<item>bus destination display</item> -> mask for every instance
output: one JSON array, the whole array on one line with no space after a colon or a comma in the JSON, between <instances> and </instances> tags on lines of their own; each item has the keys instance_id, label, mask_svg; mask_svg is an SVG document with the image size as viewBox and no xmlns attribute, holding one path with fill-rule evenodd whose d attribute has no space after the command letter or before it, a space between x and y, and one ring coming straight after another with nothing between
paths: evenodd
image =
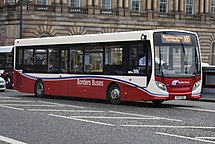
<instances>
[{"instance_id":1,"label":"bus destination display","mask_svg":"<svg viewBox=\"0 0 215 144\"><path fill-rule=\"evenodd\" d=\"M173 36L175 35L170 35L163 34L161 35L162 41L162 43L180 43L187 44L191 44L191 39L190 35L179 35Z\"/></svg>"}]
</instances>

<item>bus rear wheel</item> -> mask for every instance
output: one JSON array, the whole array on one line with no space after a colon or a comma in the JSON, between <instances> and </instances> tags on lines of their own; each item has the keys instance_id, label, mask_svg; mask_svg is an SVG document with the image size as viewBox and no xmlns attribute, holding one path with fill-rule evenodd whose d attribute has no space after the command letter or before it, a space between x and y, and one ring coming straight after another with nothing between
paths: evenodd
<instances>
[{"instance_id":1,"label":"bus rear wheel","mask_svg":"<svg viewBox=\"0 0 215 144\"><path fill-rule=\"evenodd\" d=\"M35 96L40 97L44 97L44 84L42 80L38 80L35 85L35 90L34 88L35 93Z\"/></svg>"},{"instance_id":2,"label":"bus rear wheel","mask_svg":"<svg viewBox=\"0 0 215 144\"><path fill-rule=\"evenodd\" d=\"M12 88L12 85L11 80L8 76L6 79L6 88Z\"/></svg>"},{"instance_id":3,"label":"bus rear wheel","mask_svg":"<svg viewBox=\"0 0 215 144\"><path fill-rule=\"evenodd\" d=\"M108 91L107 96L109 102L113 104L120 104L121 100L121 92L119 86L117 84L113 84L109 87Z\"/></svg>"}]
</instances>

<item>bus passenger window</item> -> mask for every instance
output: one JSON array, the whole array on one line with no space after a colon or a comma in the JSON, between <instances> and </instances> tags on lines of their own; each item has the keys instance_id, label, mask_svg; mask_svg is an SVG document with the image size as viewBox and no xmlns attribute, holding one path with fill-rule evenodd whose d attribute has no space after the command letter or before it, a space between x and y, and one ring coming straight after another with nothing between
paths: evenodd
<instances>
[{"instance_id":1,"label":"bus passenger window","mask_svg":"<svg viewBox=\"0 0 215 144\"><path fill-rule=\"evenodd\" d=\"M33 65L33 49L24 49L24 64L27 65Z\"/></svg>"},{"instance_id":2,"label":"bus passenger window","mask_svg":"<svg viewBox=\"0 0 215 144\"><path fill-rule=\"evenodd\" d=\"M59 65L59 50L57 49L51 48L53 49L49 49L48 52L48 72L59 72L60 71L59 68L60 68Z\"/></svg>"},{"instance_id":3,"label":"bus passenger window","mask_svg":"<svg viewBox=\"0 0 215 144\"><path fill-rule=\"evenodd\" d=\"M86 47L85 51L84 60L85 58L84 65L84 71L88 73L97 72L95 73L99 72L103 72L103 51L102 47L98 46L93 46L91 47Z\"/></svg>"},{"instance_id":4,"label":"bus passenger window","mask_svg":"<svg viewBox=\"0 0 215 144\"><path fill-rule=\"evenodd\" d=\"M23 49L17 49L16 62L17 65L22 65L23 63Z\"/></svg>"},{"instance_id":5,"label":"bus passenger window","mask_svg":"<svg viewBox=\"0 0 215 144\"><path fill-rule=\"evenodd\" d=\"M118 45L113 45L115 46L106 46L105 49L105 65L121 65L122 63L122 48L123 50L122 46Z\"/></svg>"},{"instance_id":6,"label":"bus passenger window","mask_svg":"<svg viewBox=\"0 0 215 144\"><path fill-rule=\"evenodd\" d=\"M74 73L82 73L83 71L83 48L81 47L72 47L70 50L70 58L69 63L70 67L69 68L69 72Z\"/></svg>"},{"instance_id":7,"label":"bus passenger window","mask_svg":"<svg viewBox=\"0 0 215 144\"><path fill-rule=\"evenodd\" d=\"M123 52L124 48L123 46L125 45L121 44L117 43L118 44L114 43L110 43L110 44L105 46L105 60L104 73L107 74L111 74L116 75L125 74L126 70L125 72L126 69L123 64Z\"/></svg>"},{"instance_id":8,"label":"bus passenger window","mask_svg":"<svg viewBox=\"0 0 215 144\"><path fill-rule=\"evenodd\" d=\"M61 50L61 72L66 73L67 73L68 63L67 65L68 61L68 50Z\"/></svg>"},{"instance_id":9,"label":"bus passenger window","mask_svg":"<svg viewBox=\"0 0 215 144\"><path fill-rule=\"evenodd\" d=\"M11 53L7 54L6 55L6 63L5 67L8 68L12 68L13 61L12 63L13 59L13 57Z\"/></svg>"},{"instance_id":10,"label":"bus passenger window","mask_svg":"<svg viewBox=\"0 0 215 144\"><path fill-rule=\"evenodd\" d=\"M5 55L4 54L0 54L0 68L3 69L4 69L5 59Z\"/></svg>"},{"instance_id":11,"label":"bus passenger window","mask_svg":"<svg viewBox=\"0 0 215 144\"><path fill-rule=\"evenodd\" d=\"M47 65L47 50L40 49L36 49L35 52L35 64L38 65Z\"/></svg>"}]
</instances>

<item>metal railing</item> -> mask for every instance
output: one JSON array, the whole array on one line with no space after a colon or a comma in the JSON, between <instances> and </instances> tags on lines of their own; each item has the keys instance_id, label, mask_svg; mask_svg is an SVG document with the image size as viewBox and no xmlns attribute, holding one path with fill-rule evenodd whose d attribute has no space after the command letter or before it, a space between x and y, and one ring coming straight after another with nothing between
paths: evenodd
<instances>
[{"instance_id":1,"label":"metal railing","mask_svg":"<svg viewBox=\"0 0 215 144\"><path fill-rule=\"evenodd\" d=\"M87 8L83 8L79 7L79 8L72 7L67 8L69 9L69 13L76 14L88 14L88 9Z\"/></svg>"},{"instance_id":2,"label":"metal railing","mask_svg":"<svg viewBox=\"0 0 215 144\"><path fill-rule=\"evenodd\" d=\"M171 19L175 19L175 14L173 13L162 13L164 12L158 14L159 18Z\"/></svg>"},{"instance_id":3,"label":"metal railing","mask_svg":"<svg viewBox=\"0 0 215 144\"><path fill-rule=\"evenodd\" d=\"M185 16L185 20L201 20L201 16L199 15L186 14Z\"/></svg>"},{"instance_id":4,"label":"metal railing","mask_svg":"<svg viewBox=\"0 0 215 144\"><path fill-rule=\"evenodd\" d=\"M34 10L37 11L44 11L55 12L55 6L53 5L34 5Z\"/></svg>"},{"instance_id":5,"label":"metal railing","mask_svg":"<svg viewBox=\"0 0 215 144\"><path fill-rule=\"evenodd\" d=\"M119 15L119 11L114 9L100 9L100 13L101 15L105 15L118 16Z\"/></svg>"},{"instance_id":6,"label":"metal railing","mask_svg":"<svg viewBox=\"0 0 215 144\"><path fill-rule=\"evenodd\" d=\"M215 21L215 16L211 16L210 19L210 21Z\"/></svg>"},{"instance_id":7,"label":"metal railing","mask_svg":"<svg viewBox=\"0 0 215 144\"><path fill-rule=\"evenodd\" d=\"M130 14L131 17L148 17L148 12L146 11L131 11Z\"/></svg>"}]
</instances>

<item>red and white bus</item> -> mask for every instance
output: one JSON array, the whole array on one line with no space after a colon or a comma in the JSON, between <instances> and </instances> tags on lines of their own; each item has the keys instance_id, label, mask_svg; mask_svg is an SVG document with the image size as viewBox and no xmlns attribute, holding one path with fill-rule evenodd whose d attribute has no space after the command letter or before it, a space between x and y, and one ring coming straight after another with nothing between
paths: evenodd
<instances>
[{"instance_id":1,"label":"red and white bus","mask_svg":"<svg viewBox=\"0 0 215 144\"><path fill-rule=\"evenodd\" d=\"M13 61L14 61L13 58L13 50L14 46L0 46L0 73L1 77L5 79L6 83L6 87L8 88L12 88L13 84L13 64L14 66Z\"/></svg>"},{"instance_id":2,"label":"red and white bus","mask_svg":"<svg viewBox=\"0 0 215 144\"><path fill-rule=\"evenodd\" d=\"M116 33L94 34L57 37L22 39L15 40L15 65L14 88L20 92L33 93L38 97L42 97L46 95L79 97L101 99L105 99L114 104L118 104L122 101L152 101L158 104L166 100L185 99L197 99L201 97L201 88L202 82L200 49L197 34L189 31L173 30L149 30L145 31L124 32Z\"/></svg>"}]
</instances>

